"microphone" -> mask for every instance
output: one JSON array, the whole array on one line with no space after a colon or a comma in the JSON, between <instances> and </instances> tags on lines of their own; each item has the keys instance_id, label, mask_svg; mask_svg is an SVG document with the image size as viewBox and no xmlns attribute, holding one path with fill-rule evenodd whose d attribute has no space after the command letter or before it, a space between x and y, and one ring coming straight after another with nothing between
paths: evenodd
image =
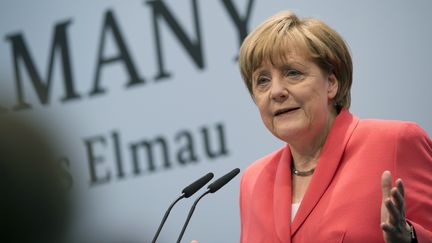
<instances>
[{"instance_id":1,"label":"microphone","mask_svg":"<svg viewBox=\"0 0 432 243\"><path fill-rule=\"evenodd\" d=\"M202 198L209 193L214 193L224 186L225 185L230 181L240 172L240 168L236 168L218 179L212 183L208 186L208 190L204 193L195 201L190 210L187 218L180 234L177 240L177 243L180 243L185 231L197 204L201 198Z\"/></svg>"},{"instance_id":2,"label":"microphone","mask_svg":"<svg viewBox=\"0 0 432 243\"><path fill-rule=\"evenodd\" d=\"M233 170L215 181L208 186L209 192L212 193L216 192L217 191L226 184L237 175L240 171L240 170L241 169L237 168Z\"/></svg>"},{"instance_id":3,"label":"microphone","mask_svg":"<svg viewBox=\"0 0 432 243\"><path fill-rule=\"evenodd\" d=\"M214 174L210 172L210 173L207 174L194 182L188 186L183 189L182 192L183 193L185 198L189 198L191 196L200 189L211 180L214 176Z\"/></svg>"},{"instance_id":4,"label":"microphone","mask_svg":"<svg viewBox=\"0 0 432 243\"><path fill-rule=\"evenodd\" d=\"M182 195L175 200L169 207L166 212L161 222L157 231L154 236L152 243L155 243L165 222L166 221L171 210L176 203L180 200L184 198L188 198L200 189L211 180L214 176L214 174L210 172L204 176L195 181L191 184L183 189L182 191Z\"/></svg>"}]
</instances>

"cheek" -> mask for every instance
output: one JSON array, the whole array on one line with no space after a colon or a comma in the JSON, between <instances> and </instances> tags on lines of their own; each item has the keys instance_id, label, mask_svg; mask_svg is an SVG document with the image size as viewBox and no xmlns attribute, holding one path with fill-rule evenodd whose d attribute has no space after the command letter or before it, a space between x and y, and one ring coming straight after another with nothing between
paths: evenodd
<instances>
[{"instance_id":1,"label":"cheek","mask_svg":"<svg viewBox=\"0 0 432 243\"><path fill-rule=\"evenodd\" d=\"M300 89L294 93L293 91L292 97L298 104L306 108L306 109L310 109L318 103L322 102L323 98L323 96L322 92L314 87L302 87L304 88Z\"/></svg>"},{"instance_id":2,"label":"cheek","mask_svg":"<svg viewBox=\"0 0 432 243\"><path fill-rule=\"evenodd\" d=\"M316 119L316 116L322 112L322 111L327 110L327 106L328 102L327 93L323 92L323 90L319 89L311 89L307 92L302 92L301 94L299 93L298 99L301 105L303 106L305 114L310 120L312 120Z\"/></svg>"},{"instance_id":3,"label":"cheek","mask_svg":"<svg viewBox=\"0 0 432 243\"><path fill-rule=\"evenodd\" d=\"M320 103L324 105L328 102L328 98L329 94L327 88L329 88L325 85L321 86L312 88L310 93L309 95L312 100L316 103Z\"/></svg>"},{"instance_id":4,"label":"cheek","mask_svg":"<svg viewBox=\"0 0 432 243\"><path fill-rule=\"evenodd\" d=\"M256 99L255 101L260 114L262 120L266 127L270 127L269 126L271 123L272 116L270 114L269 108L268 104L264 101L259 99Z\"/></svg>"},{"instance_id":5,"label":"cheek","mask_svg":"<svg viewBox=\"0 0 432 243\"><path fill-rule=\"evenodd\" d=\"M268 111L267 107L263 106L258 106L258 109L261 117L263 121L265 121L269 119Z\"/></svg>"},{"instance_id":6,"label":"cheek","mask_svg":"<svg viewBox=\"0 0 432 243\"><path fill-rule=\"evenodd\" d=\"M268 107L268 103L264 98L262 95L254 95L254 101L257 107L260 112L261 113L266 112L264 111L269 108L266 107Z\"/></svg>"}]
</instances>

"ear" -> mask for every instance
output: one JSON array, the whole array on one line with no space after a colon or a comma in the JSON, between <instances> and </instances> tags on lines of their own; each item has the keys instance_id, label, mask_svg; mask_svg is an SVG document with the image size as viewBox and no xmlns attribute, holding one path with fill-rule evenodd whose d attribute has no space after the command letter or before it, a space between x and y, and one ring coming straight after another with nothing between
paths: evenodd
<instances>
[{"instance_id":1,"label":"ear","mask_svg":"<svg viewBox=\"0 0 432 243\"><path fill-rule=\"evenodd\" d=\"M336 95L338 91L339 86L339 82L335 75L332 72L330 75L329 73L328 80L328 98L329 100L333 99Z\"/></svg>"}]
</instances>

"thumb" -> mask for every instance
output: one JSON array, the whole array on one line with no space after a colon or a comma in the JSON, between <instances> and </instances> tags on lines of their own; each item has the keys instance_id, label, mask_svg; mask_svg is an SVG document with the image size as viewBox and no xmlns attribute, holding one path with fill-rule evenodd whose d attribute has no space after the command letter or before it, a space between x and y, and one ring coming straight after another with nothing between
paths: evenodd
<instances>
[{"instance_id":1,"label":"thumb","mask_svg":"<svg viewBox=\"0 0 432 243\"><path fill-rule=\"evenodd\" d=\"M388 170L384 171L381 178L381 182L382 198L383 201L391 196L392 182L392 177L390 171L386 171Z\"/></svg>"},{"instance_id":2,"label":"thumb","mask_svg":"<svg viewBox=\"0 0 432 243\"><path fill-rule=\"evenodd\" d=\"M192 240L191 243L200 243L196 240Z\"/></svg>"}]
</instances>

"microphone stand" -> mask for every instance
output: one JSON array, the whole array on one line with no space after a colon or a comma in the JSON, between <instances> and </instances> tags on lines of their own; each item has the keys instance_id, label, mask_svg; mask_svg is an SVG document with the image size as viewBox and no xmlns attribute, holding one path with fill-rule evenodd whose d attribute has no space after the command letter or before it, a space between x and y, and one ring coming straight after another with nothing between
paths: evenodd
<instances>
[{"instance_id":1,"label":"microphone stand","mask_svg":"<svg viewBox=\"0 0 432 243\"><path fill-rule=\"evenodd\" d=\"M197 199L194 203L190 210L186 221L179 236L177 240L177 243L181 243L180 242L183 236L189 222L197 204L201 198L202 198L209 193L210 193L210 190L208 190Z\"/></svg>"},{"instance_id":2,"label":"microphone stand","mask_svg":"<svg viewBox=\"0 0 432 243\"><path fill-rule=\"evenodd\" d=\"M185 197L185 194L183 194L178 198L170 205L163 218L155 235L152 241L152 243L155 243L165 222L169 215L171 210L173 207L177 202Z\"/></svg>"}]
</instances>

